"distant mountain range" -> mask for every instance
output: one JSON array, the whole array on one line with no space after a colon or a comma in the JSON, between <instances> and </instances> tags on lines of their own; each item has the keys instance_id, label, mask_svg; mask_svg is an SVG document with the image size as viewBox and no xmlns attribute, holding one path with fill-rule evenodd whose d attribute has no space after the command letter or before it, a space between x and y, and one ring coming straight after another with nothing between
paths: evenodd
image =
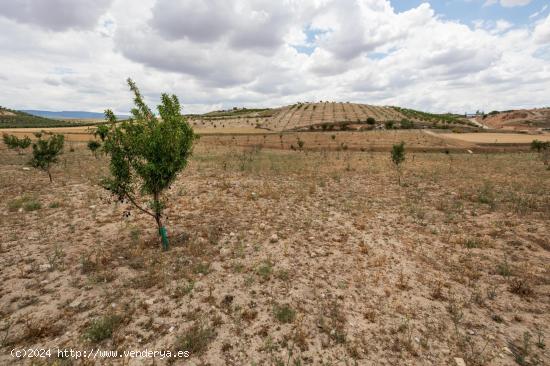
<instances>
[{"instance_id":1,"label":"distant mountain range","mask_svg":"<svg viewBox=\"0 0 550 366\"><path fill-rule=\"evenodd\" d=\"M96 112L76 111L56 111L34 110L20 110L23 112L36 116L53 119L93 119L95 120L100 119L104 119L104 114ZM125 119L129 117L128 115L116 115L120 119Z\"/></svg>"}]
</instances>

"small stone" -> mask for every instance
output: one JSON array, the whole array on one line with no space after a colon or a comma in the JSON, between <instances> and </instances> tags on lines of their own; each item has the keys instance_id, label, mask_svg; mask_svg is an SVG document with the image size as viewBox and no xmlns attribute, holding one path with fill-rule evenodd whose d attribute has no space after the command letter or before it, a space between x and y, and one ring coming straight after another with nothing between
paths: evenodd
<instances>
[{"instance_id":1,"label":"small stone","mask_svg":"<svg viewBox=\"0 0 550 366\"><path fill-rule=\"evenodd\" d=\"M270 242L272 243L276 243L279 239L277 235L278 234L273 234L270 238Z\"/></svg>"},{"instance_id":2,"label":"small stone","mask_svg":"<svg viewBox=\"0 0 550 366\"><path fill-rule=\"evenodd\" d=\"M231 249L227 248L226 249L225 247L220 249L220 255L225 258L226 257L228 257L231 253Z\"/></svg>"},{"instance_id":3,"label":"small stone","mask_svg":"<svg viewBox=\"0 0 550 366\"><path fill-rule=\"evenodd\" d=\"M81 300L79 299L77 299L75 300L68 305L72 308L78 308L80 306L81 302Z\"/></svg>"},{"instance_id":4,"label":"small stone","mask_svg":"<svg viewBox=\"0 0 550 366\"><path fill-rule=\"evenodd\" d=\"M148 305L153 305L154 303L154 299L148 299L144 301L146 302L145 303Z\"/></svg>"},{"instance_id":5,"label":"small stone","mask_svg":"<svg viewBox=\"0 0 550 366\"><path fill-rule=\"evenodd\" d=\"M466 365L465 361L461 358L454 358L455 364L458 366L466 366Z\"/></svg>"},{"instance_id":6,"label":"small stone","mask_svg":"<svg viewBox=\"0 0 550 366\"><path fill-rule=\"evenodd\" d=\"M232 237L236 236L235 235L235 233L234 232L230 232L229 236Z\"/></svg>"},{"instance_id":7,"label":"small stone","mask_svg":"<svg viewBox=\"0 0 550 366\"><path fill-rule=\"evenodd\" d=\"M512 352L508 347L504 346L502 349L502 351L503 351L508 354L512 354Z\"/></svg>"},{"instance_id":8,"label":"small stone","mask_svg":"<svg viewBox=\"0 0 550 366\"><path fill-rule=\"evenodd\" d=\"M168 331L169 333L174 332L172 331L176 328L173 326L171 326Z\"/></svg>"},{"instance_id":9,"label":"small stone","mask_svg":"<svg viewBox=\"0 0 550 366\"><path fill-rule=\"evenodd\" d=\"M48 271L49 269L50 268L48 264L42 264L39 266L39 270L42 272Z\"/></svg>"},{"instance_id":10,"label":"small stone","mask_svg":"<svg viewBox=\"0 0 550 366\"><path fill-rule=\"evenodd\" d=\"M469 335L475 335L475 332L473 330L469 330L467 331Z\"/></svg>"},{"instance_id":11,"label":"small stone","mask_svg":"<svg viewBox=\"0 0 550 366\"><path fill-rule=\"evenodd\" d=\"M32 170L28 167L23 167L22 170L27 171L29 171Z\"/></svg>"}]
</instances>

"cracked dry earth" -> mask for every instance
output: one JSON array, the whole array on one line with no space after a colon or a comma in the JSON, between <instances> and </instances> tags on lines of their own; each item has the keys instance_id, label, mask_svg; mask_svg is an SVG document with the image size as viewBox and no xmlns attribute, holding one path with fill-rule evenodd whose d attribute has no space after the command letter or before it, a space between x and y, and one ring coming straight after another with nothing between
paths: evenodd
<instances>
[{"instance_id":1,"label":"cracked dry earth","mask_svg":"<svg viewBox=\"0 0 550 366\"><path fill-rule=\"evenodd\" d=\"M168 252L161 252L152 220L123 203L115 204L97 182L106 171L104 158L94 159L82 144L65 153L54 173L53 185L41 172L21 169L27 157L0 149L1 238L0 257L1 292L0 313L1 364L200 365L451 365L458 357L468 365L549 365L550 313L550 174L532 153L481 155L409 154L403 174L403 186L399 186L387 153L349 152L302 153L208 146L200 142L190 165L166 195L168 205L166 222L173 245ZM123 350L189 350L191 358L174 360L122 359L83 360L55 359L13 360L8 351L18 347Z\"/></svg>"}]
</instances>

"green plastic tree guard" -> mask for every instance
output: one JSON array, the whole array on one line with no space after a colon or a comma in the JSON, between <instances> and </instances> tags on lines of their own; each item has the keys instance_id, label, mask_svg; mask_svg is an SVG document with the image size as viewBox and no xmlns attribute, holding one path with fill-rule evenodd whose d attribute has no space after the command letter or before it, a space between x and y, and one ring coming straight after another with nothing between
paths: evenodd
<instances>
[{"instance_id":1,"label":"green plastic tree guard","mask_svg":"<svg viewBox=\"0 0 550 366\"><path fill-rule=\"evenodd\" d=\"M160 235L162 240L162 244L163 250L168 250L169 246L169 242L168 238L167 229L163 226L159 229L159 233Z\"/></svg>"}]
</instances>

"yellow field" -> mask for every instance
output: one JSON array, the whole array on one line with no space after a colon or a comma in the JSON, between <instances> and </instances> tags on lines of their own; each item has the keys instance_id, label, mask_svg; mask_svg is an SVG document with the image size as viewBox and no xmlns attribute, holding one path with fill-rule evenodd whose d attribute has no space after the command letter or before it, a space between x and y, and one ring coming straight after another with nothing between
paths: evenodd
<instances>
[{"instance_id":1,"label":"yellow field","mask_svg":"<svg viewBox=\"0 0 550 366\"><path fill-rule=\"evenodd\" d=\"M14 135L18 137L24 137L26 136L34 138L34 133L44 131L63 134L67 141L80 142L87 141L92 139L92 134L96 127L94 126L81 126L77 127L64 127L42 128L16 128L0 129L0 134L5 133ZM194 128L195 132L199 134L242 134L263 133L265 130L250 127L238 127L220 128L207 127L203 128Z\"/></svg>"},{"instance_id":2,"label":"yellow field","mask_svg":"<svg viewBox=\"0 0 550 366\"><path fill-rule=\"evenodd\" d=\"M505 143L530 143L534 140L546 141L550 141L550 134L532 135L523 134L501 133L467 133L457 134L454 133L450 134L439 134L439 136L454 139L475 143L492 143L496 144Z\"/></svg>"}]
</instances>

